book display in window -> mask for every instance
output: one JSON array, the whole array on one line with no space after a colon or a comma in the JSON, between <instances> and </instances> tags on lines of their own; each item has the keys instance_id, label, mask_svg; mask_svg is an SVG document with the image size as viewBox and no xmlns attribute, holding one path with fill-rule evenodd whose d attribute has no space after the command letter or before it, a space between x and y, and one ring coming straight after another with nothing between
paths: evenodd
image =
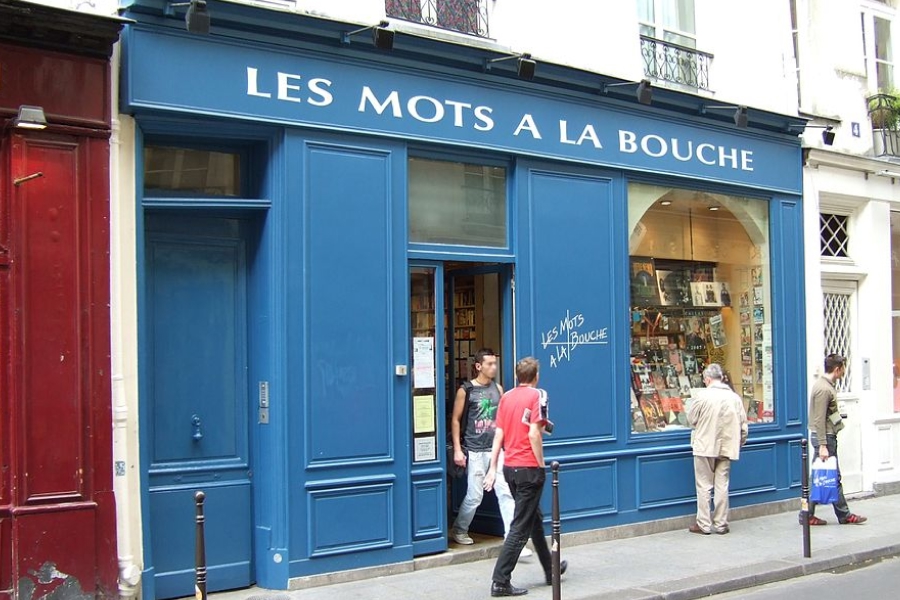
<instances>
[{"instance_id":1,"label":"book display in window","mask_svg":"<svg viewBox=\"0 0 900 600\"><path fill-rule=\"evenodd\" d=\"M686 412L697 389L703 387L702 370L711 362L723 362L731 339L732 353L739 352L739 342L752 341L754 332L752 292L746 293L747 321L741 329L737 322L737 297L732 307L732 289L730 282L719 281L720 271L714 262L682 261L632 257L631 265L632 311L631 315L632 335L631 353L633 402L631 406L634 432L658 431L688 427ZM655 270L656 290L646 288L647 280ZM743 379L739 370L733 377L729 374L730 381ZM756 375L752 370L748 375L753 386ZM752 347L748 358L753 363ZM738 394L742 391L738 382Z\"/></svg>"},{"instance_id":2,"label":"book display in window","mask_svg":"<svg viewBox=\"0 0 900 600\"><path fill-rule=\"evenodd\" d=\"M740 394L747 411L747 417L750 422L771 422L774 417L771 353L771 330L766 321L762 280L762 270L758 268L744 270L741 275L743 287L740 293L739 312L742 374L740 384Z\"/></svg>"}]
</instances>

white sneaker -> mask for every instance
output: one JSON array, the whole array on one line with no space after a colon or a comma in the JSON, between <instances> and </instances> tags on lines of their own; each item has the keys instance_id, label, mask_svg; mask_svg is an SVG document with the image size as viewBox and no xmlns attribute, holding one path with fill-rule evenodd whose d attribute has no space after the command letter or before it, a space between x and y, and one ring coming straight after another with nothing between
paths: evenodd
<instances>
[{"instance_id":1,"label":"white sneaker","mask_svg":"<svg viewBox=\"0 0 900 600\"><path fill-rule=\"evenodd\" d=\"M524 547L519 556L519 558L528 558L534 555L533 554L533 553L531 549L530 550L527 546L525 547Z\"/></svg>"},{"instance_id":2,"label":"white sneaker","mask_svg":"<svg viewBox=\"0 0 900 600\"><path fill-rule=\"evenodd\" d=\"M465 532L454 531L452 534L453 539L457 544L464 545L474 545L474 540Z\"/></svg>"}]
</instances>

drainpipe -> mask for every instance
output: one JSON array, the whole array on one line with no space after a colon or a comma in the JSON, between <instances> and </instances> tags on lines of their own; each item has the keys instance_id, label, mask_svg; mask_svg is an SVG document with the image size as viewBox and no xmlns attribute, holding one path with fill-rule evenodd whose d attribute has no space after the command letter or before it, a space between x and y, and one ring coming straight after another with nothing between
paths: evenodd
<instances>
[{"instance_id":1,"label":"drainpipe","mask_svg":"<svg viewBox=\"0 0 900 600\"><path fill-rule=\"evenodd\" d=\"M127 198L132 196L124 191L128 178L123 182L120 174L122 168L132 162L121 156L121 123L119 118L117 97L120 54L120 44L116 43L111 61L112 99L112 128L110 142L110 304L111 330L111 376L113 431L114 494L116 499L117 546L119 574L119 596L121 600L132 600L138 597L142 569L134 560L132 533L135 509L139 515L139 493L129 494L130 482L138 475L135 462L129 460L131 417L125 380L123 350L127 347L123 327L125 314L134 312L125 310L123 296L129 296L124 284L129 279L123 276L124 265L134 264L127 257L121 238L123 232L133 232L134 228L125 225L133 220L122 214ZM126 125L127 132L133 130Z\"/></svg>"}]
</instances>

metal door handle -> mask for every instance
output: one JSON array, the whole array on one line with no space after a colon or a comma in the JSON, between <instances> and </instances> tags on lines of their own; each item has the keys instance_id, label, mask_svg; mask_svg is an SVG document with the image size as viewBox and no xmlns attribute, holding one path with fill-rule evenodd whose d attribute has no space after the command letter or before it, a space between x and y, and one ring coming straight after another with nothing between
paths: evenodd
<instances>
[{"instance_id":1,"label":"metal door handle","mask_svg":"<svg viewBox=\"0 0 900 600\"><path fill-rule=\"evenodd\" d=\"M193 428L193 432L192 437L194 441L198 441L202 439L203 435L201 429L201 421L198 415L194 414L191 420Z\"/></svg>"}]
</instances>

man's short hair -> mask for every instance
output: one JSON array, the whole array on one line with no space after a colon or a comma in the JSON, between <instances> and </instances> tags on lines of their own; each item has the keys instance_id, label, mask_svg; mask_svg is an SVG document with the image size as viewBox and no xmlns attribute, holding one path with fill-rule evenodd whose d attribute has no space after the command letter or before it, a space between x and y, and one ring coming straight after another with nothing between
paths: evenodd
<instances>
[{"instance_id":1,"label":"man's short hair","mask_svg":"<svg viewBox=\"0 0 900 600\"><path fill-rule=\"evenodd\" d=\"M496 356L496 353L492 349L485 347L478 349L474 355L474 363L479 364L483 363L485 357L492 356Z\"/></svg>"},{"instance_id":2,"label":"man's short hair","mask_svg":"<svg viewBox=\"0 0 900 600\"><path fill-rule=\"evenodd\" d=\"M824 365L825 373L829 374L833 373L836 369L845 365L846 359L842 356L838 354L828 354L825 358Z\"/></svg>"},{"instance_id":3,"label":"man's short hair","mask_svg":"<svg viewBox=\"0 0 900 600\"><path fill-rule=\"evenodd\" d=\"M515 370L518 383L523 384L533 383L537 378L539 367L539 361L532 357L526 357L517 362Z\"/></svg>"},{"instance_id":4,"label":"man's short hair","mask_svg":"<svg viewBox=\"0 0 900 600\"><path fill-rule=\"evenodd\" d=\"M724 374L721 366L717 363L710 363L703 371L703 377L718 381L722 381L724 377Z\"/></svg>"}]
</instances>

